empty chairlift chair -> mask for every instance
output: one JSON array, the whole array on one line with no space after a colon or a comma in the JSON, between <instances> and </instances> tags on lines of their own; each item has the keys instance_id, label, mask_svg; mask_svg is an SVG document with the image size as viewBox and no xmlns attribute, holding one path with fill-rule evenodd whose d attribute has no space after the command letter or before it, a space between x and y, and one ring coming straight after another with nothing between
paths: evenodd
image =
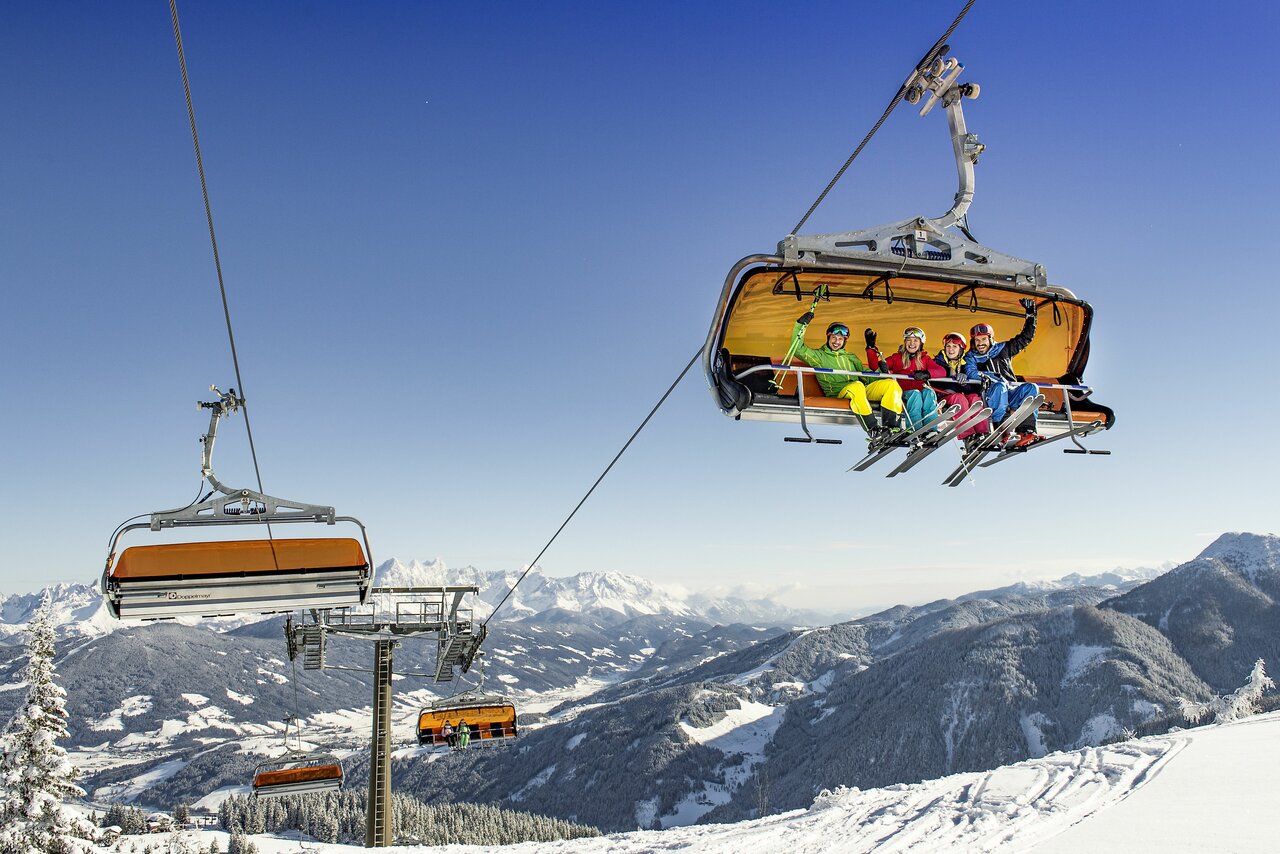
<instances>
[{"instance_id":1,"label":"empty chairlift chair","mask_svg":"<svg viewBox=\"0 0 1280 854\"><path fill-rule=\"evenodd\" d=\"M245 540L126 547L108 569L104 584L113 615L123 618L157 619L186 615L211 616L241 613L265 613L313 607L330 608L361 604L371 576L369 562L360 542L352 538Z\"/></svg>"},{"instance_id":2,"label":"empty chairlift chair","mask_svg":"<svg viewBox=\"0 0 1280 854\"><path fill-rule=\"evenodd\" d=\"M334 508L280 499L251 490L227 488L212 475L211 458L218 420L243 404L231 391L212 403L200 404L213 410L209 431L202 439L204 450L202 472L212 488L213 497L181 509L152 513L148 522L120 526L112 537L100 589L113 615L119 618L162 619L183 616L217 616L245 613L271 613L306 608L337 608L365 603L373 574L365 526L354 517L336 515ZM321 538L253 539L132 546L116 554L121 537L130 531L253 525L300 523L333 525L340 521L358 526L362 538Z\"/></svg>"},{"instance_id":3,"label":"empty chairlift chair","mask_svg":"<svg viewBox=\"0 0 1280 854\"><path fill-rule=\"evenodd\" d=\"M252 786L253 797L264 798L329 791L342 788L343 772L338 759L330 754L293 754L282 758L261 763L255 771Z\"/></svg>"}]
</instances>

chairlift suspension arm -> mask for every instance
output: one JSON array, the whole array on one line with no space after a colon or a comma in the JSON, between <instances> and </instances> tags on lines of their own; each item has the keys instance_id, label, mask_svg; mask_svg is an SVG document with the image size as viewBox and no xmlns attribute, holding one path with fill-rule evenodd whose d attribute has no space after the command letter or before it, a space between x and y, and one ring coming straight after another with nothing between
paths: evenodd
<instances>
[{"instance_id":1,"label":"chairlift suspension arm","mask_svg":"<svg viewBox=\"0 0 1280 854\"><path fill-rule=\"evenodd\" d=\"M906 95L906 101L917 104L927 90L930 94L920 112L921 117L927 115L940 101L946 109L959 179L959 185L951 209L940 217L929 221L938 231L952 226L964 217L973 200L975 180L974 167L985 146L978 142L976 134L968 133L962 107L963 98L977 98L980 91L978 84L959 83L958 79L965 67L954 58L943 59L940 55L925 69L914 74Z\"/></svg>"},{"instance_id":2,"label":"chairlift suspension arm","mask_svg":"<svg viewBox=\"0 0 1280 854\"><path fill-rule=\"evenodd\" d=\"M201 441L203 450L201 468L201 475L217 490L229 496L237 493L219 482L213 474L212 458L219 421L225 415L233 413L245 405L245 400L237 397L234 387L224 394L215 385L211 385L209 389L219 395L218 400L209 402L204 401L198 402L198 408L211 410L208 432L202 436Z\"/></svg>"}]
</instances>

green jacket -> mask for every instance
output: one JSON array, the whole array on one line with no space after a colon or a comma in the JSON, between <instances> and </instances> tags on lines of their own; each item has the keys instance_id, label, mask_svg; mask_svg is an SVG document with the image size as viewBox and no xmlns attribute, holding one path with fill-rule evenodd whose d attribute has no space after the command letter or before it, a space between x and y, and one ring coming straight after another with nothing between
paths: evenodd
<instances>
[{"instance_id":1,"label":"green jacket","mask_svg":"<svg viewBox=\"0 0 1280 854\"><path fill-rule=\"evenodd\" d=\"M802 359L812 367L851 371L865 372L869 370L855 353L849 352L847 347L839 351L833 351L825 343L821 348L813 349L804 344L803 339L807 324L796 323L793 332L792 341L795 345L795 355ZM852 382L866 381L866 378L835 374L816 373L815 378L827 397L837 397L841 388Z\"/></svg>"}]
</instances>

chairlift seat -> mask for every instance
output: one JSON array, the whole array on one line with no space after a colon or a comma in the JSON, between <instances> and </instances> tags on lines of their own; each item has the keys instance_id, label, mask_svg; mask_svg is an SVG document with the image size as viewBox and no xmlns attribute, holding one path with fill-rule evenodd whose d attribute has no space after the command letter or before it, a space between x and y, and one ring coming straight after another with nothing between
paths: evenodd
<instances>
[{"instance_id":1,"label":"chairlift seat","mask_svg":"<svg viewBox=\"0 0 1280 854\"><path fill-rule=\"evenodd\" d=\"M805 337L810 346L821 346L826 322L840 320L858 330L849 346L862 359L860 331L866 326L878 330L882 344L896 347L903 327L921 326L928 334L927 351L936 354L946 331L966 332L975 322L993 323L1000 341L1013 337L1021 328L1024 312L1018 301L1030 295L1041 306L1034 344L1014 359L1014 368L1033 381L1052 384L1077 382L1087 365L1092 308L1063 288L1031 285L980 271L975 264L962 271L948 263L933 271L907 271L887 277L892 296L886 289L885 269L844 260L825 268L790 266L777 257L751 256L731 270L707 344L712 355L706 363L714 394L725 413L742 419L797 423L802 419L794 372L788 372L778 392L764 388L788 347L795 319L809 304L808 299L819 285L826 285L830 298L820 304ZM812 373L802 373L804 413L811 424L857 425L847 400L825 397ZM1096 403L1072 400L1072 422L1078 424L1100 421L1109 428L1115 419L1111 409ZM1046 418L1047 426L1068 430L1060 389L1049 397L1055 413Z\"/></svg>"},{"instance_id":2,"label":"chairlift seat","mask_svg":"<svg viewBox=\"0 0 1280 854\"><path fill-rule=\"evenodd\" d=\"M117 618L161 619L187 615L208 616L236 613L271 613L306 608L334 608L361 604L367 597L372 571L360 542L351 538L299 538L295 539L249 540L135 546L124 549L106 577L107 598Z\"/></svg>"},{"instance_id":3,"label":"chairlift seat","mask_svg":"<svg viewBox=\"0 0 1280 854\"><path fill-rule=\"evenodd\" d=\"M328 754L308 760L295 758L278 760L260 765L255 773L252 786L254 796L260 798L275 797L294 794L303 794L335 790L341 788L343 781L343 772L335 757Z\"/></svg>"},{"instance_id":4,"label":"chairlift seat","mask_svg":"<svg viewBox=\"0 0 1280 854\"><path fill-rule=\"evenodd\" d=\"M461 721L465 720L468 726L471 746L496 746L518 736L517 715L514 704L504 698L492 697L460 702L447 700L438 702L420 712L418 724L418 741L421 746L448 746L441 731L446 721L456 729Z\"/></svg>"}]
</instances>

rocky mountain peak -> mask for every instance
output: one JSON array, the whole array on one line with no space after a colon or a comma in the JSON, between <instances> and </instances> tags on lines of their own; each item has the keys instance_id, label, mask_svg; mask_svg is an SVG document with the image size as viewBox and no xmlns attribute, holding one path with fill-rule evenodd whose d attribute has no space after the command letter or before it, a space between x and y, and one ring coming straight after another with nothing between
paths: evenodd
<instances>
[{"instance_id":1,"label":"rocky mountain peak","mask_svg":"<svg viewBox=\"0 0 1280 854\"><path fill-rule=\"evenodd\" d=\"M1261 573L1274 574L1280 571L1280 537L1268 534L1231 532L1223 534L1200 553L1199 559L1213 559L1221 562L1256 584Z\"/></svg>"}]
</instances>

